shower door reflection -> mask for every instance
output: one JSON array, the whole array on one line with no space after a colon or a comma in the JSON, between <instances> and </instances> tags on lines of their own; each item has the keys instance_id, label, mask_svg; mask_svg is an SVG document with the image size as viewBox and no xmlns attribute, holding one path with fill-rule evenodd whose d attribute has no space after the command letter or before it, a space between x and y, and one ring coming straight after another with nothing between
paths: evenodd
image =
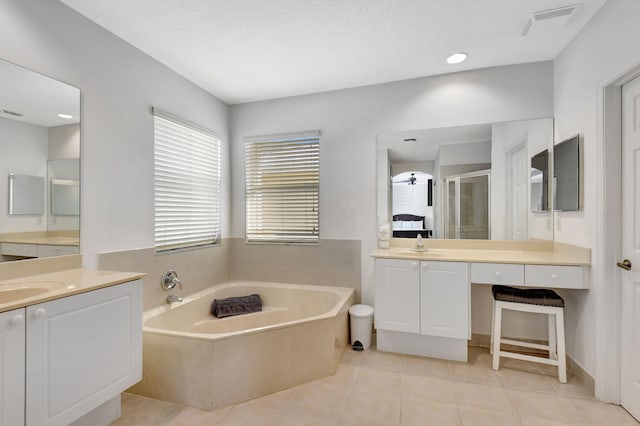
<instances>
[{"instance_id":1,"label":"shower door reflection","mask_svg":"<svg viewBox=\"0 0 640 426\"><path fill-rule=\"evenodd\" d=\"M446 216L445 238L456 239L490 239L490 170L476 172L446 177Z\"/></svg>"}]
</instances>

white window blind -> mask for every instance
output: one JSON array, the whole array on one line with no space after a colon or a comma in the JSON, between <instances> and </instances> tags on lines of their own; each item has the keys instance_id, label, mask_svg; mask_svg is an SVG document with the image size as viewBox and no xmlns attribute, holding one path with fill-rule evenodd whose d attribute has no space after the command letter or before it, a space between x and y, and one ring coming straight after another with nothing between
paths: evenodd
<instances>
[{"instance_id":1,"label":"white window blind","mask_svg":"<svg viewBox=\"0 0 640 426\"><path fill-rule=\"evenodd\" d=\"M214 133L158 109L154 107L154 145L155 213L155 243L156 251L161 251L212 244L220 240L220 139Z\"/></svg>"},{"instance_id":2,"label":"white window blind","mask_svg":"<svg viewBox=\"0 0 640 426\"><path fill-rule=\"evenodd\" d=\"M248 242L305 243L317 243L319 238L319 132L308 132L297 134L245 138L246 167L246 233Z\"/></svg>"}]
</instances>

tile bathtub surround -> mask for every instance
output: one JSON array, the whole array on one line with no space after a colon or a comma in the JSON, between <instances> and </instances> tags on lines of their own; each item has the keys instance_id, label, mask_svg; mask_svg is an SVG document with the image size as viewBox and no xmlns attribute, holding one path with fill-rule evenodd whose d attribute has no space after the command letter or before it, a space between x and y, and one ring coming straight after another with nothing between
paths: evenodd
<instances>
[{"instance_id":1,"label":"tile bathtub surround","mask_svg":"<svg viewBox=\"0 0 640 426\"><path fill-rule=\"evenodd\" d=\"M157 254L154 248L148 248L104 253L98 254L98 269L146 273L143 290L143 309L146 310L166 303L167 294L173 294L183 297L217 284L229 281L229 243L224 239L221 245ZM171 269L176 269L182 282L183 290L175 289L168 292L161 288L160 282L162 274Z\"/></svg>"},{"instance_id":2,"label":"tile bathtub surround","mask_svg":"<svg viewBox=\"0 0 640 426\"><path fill-rule=\"evenodd\" d=\"M335 375L261 398L211 411L207 411L127 394L122 396L122 417L114 422L112 426L149 425L195 426L200 425L351 425L438 425L489 426L568 425L638 425L636 421L620 407L597 401L579 381L570 375L568 385L560 385L552 372L533 364L510 359L498 372L491 370L491 358L487 349L471 347L469 364L379 352L374 349L362 352L346 350ZM564 392L562 386L572 386L573 393Z\"/></svg>"},{"instance_id":3,"label":"tile bathtub surround","mask_svg":"<svg viewBox=\"0 0 640 426\"><path fill-rule=\"evenodd\" d=\"M361 240L341 240L323 239L316 245L270 244L247 244L243 238L230 238L230 276L232 280L246 280L348 287L356 289L356 300L360 299L361 271Z\"/></svg>"}]
</instances>

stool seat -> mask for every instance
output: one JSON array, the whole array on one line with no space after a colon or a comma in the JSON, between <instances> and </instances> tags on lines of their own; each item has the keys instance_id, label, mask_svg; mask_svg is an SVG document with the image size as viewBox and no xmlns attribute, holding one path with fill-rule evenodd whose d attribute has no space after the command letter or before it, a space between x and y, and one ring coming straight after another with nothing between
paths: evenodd
<instances>
[{"instance_id":1,"label":"stool seat","mask_svg":"<svg viewBox=\"0 0 640 426\"><path fill-rule=\"evenodd\" d=\"M497 285L493 285L491 290L495 300L514 303L520 303L544 306L559 307L564 307L564 300L555 291L548 289L521 289L507 286Z\"/></svg>"}]
</instances>

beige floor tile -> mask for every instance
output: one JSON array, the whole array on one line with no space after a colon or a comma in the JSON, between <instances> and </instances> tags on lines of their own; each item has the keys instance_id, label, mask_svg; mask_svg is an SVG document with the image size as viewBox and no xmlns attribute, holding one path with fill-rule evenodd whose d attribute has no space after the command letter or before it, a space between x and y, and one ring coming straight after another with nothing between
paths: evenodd
<instances>
[{"instance_id":1,"label":"beige floor tile","mask_svg":"<svg viewBox=\"0 0 640 426\"><path fill-rule=\"evenodd\" d=\"M555 394L556 390L552 384L546 376L539 372L515 370L505 368L497 371L497 376L504 388L517 389L542 392Z\"/></svg>"},{"instance_id":2,"label":"beige floor tile","mask_svg":"<svg viewBox=\"0 0 640 426\"><path fill-rule=\"evenodd\" d=\"M167 426L209 426L218 424L227 414L232 408L231 406L211 411L201 410L197 408L189 407L185 407L166 418L164 424Z\"/></svg>"},{"instance_id":3,"label":"beige floor tile","mask_svg":"<svg viewBox=\"0 0 640 426\"><path fill-rule=\"evenodd\" d=\"M458 362L450 362L448 365L449 378L454 380L493 386L501 386L498 378L496 372L492 370L492 369L482 365L474 365Z\"/></svg>"},{"instance_id":4,"label":"beige floor tile","mask_svg":"<svg viewBox=\"0 0 640 426\"><path fill-rule=\"evenodd\" d=\"M401 372L407 374L445 379L449 377L447 362L446 361L423 357L405 356L402 361L402 367Z\"/></svg>"},{"instance_id":5,"label":"beige floor tile","mask_svg":"<svg viewBox=\"0 0 640 426\"><path fill-rule=\"evenodd\" d=\"M560 383L557 377L557 373L552 375L548 375L549 381L559 394L575 397L589 398L593 399L594 397L592 390L575 376L568 374L567 380L567 384Z\"/></svg>"},{"instance_id":6,"label":"beige floor tile","mask_svg":"<svg viewBox=\"0 0 640 426\"><path fill-rule=\"evenodd\" d=\"M604 403L598 401L575 398L570 398L569 402L577 412L581 413L586 420L585 424L592 425L614 425L618 426L635 425L639 424L628 412L621 407L616 405Z\"/></svg>"},{"instance_id":7,"label":"beige floor tile","mask_svg":"<svg viewBox=\"0 0 640 426\"><path fill-rule=\"evenodd\" d=\"M517 416L489 411L484 411L465 408L458 409L459 410L463 426L523 426L520 420Z\"/></svg>"},{"instance_id":8,"label":"beige floor tile","mask_svg":"<svg viewBox=\"0 0 640 426\"><path fill-rule=\"evenodd\" d=\"M526 391L506 389L506 391L513 405L516 409L521 419L525 424L533 422L535 420L540 420L571 424L580 423L584 420L571 404L568 398L555 394L548 394Z\"/></svg>"},{"instance_id":9,"label":"beige floor tile","mask_svg":"<svg viewBox=\"0 0 640 426\"><path fill-rule=\"evenodd\" d=\"M279 424L279 426L339 426L341 425L340 421L331 416L327 416L326 413L319 413L318 411L301 407L295 407L286 412Z\"/></svg>"},{"instance_id":10,"label":"beige floor tile","mask_svg":"<svg viewBox=\"0 0 640 426\"><path fill-rule=\"evenodd\" d=\"M156 425L160 424L168 417L181 409L178 405L135 395L131 395L122 402L121 407L121 415L120 424L126 424L126 420L131 421L135 424L143 426L148 425Z\"/></svg>"},{"instance_id":11,"label":"beige floor tile","mask_svg":"<svg viewBox=\"0 0 640 426\"><path fill-rule=\"evenodd\" d=\"M449 404L456 404L455 390L457 383L449 380L427 377L406 375L401 375L402 385L402 392L403 396Z\"/></svg>"},{"instance_id":12,"label":"beige floor tile","mask_svg":"<svg viewBox=\"0 0 640 426\"><path fill-rule=\"evenodd\" d=\"M341 358L341 363L344 364L359 366L367 355L369 351L373 351L373 348L366 351L355 351L349 348L347 348L344 352Z\"/></svg>"},{"instance_id":13,"label":"beige floor tile","mask_svg":"<svg viewBox=\"0 0 640 426\"><path fill-rule=\"evenodd\" d=\"M462 425L458 411L455 405L447 404L441 404L436 402L413 398L403 397L402 401L401 426L457 426Z\"/></svg>"},{"instance_id":14,"label":"beige floor tile","mask_svg":"<svg viewBox=\"0 0 640 426\"><path fill-rule=\"evenodd\" d=\"M373 392L354 390L348 398L347 405L342 421L343 425L358 426L371 426L375 425L386 426L396 426L400 424L401 401L400 394Z\"/></svg>"},{"instance_id":15,"label":"beige floor tile","mask_svg":"<svg viewBox=\"0 0 640 426\"><path fill-rule=\"evenodd\" d=\"M352 385L355 379L357 367L349 364L339 364L335 374L326 378L322 380L328 383L338 384L343 385Z\"/></svg>"},{"instance_id":16,"label":"beige floor tile","mask_svg":"<svg viewBox=\"0 0 640 426\"><path fill-rule=\"evenodd\" d=\"M253 426L257 425L266 426L277 426L285 414L285 410L248 406L244 403L235 406L230 410L218 424L222 426Z\"/></svg>"},{"instance_id":17,"label":"beige floor tile","mask_svg":"<svg viewBox=\"0 0 640 426\"><path fill-rule=\"evenodd\" d=\"M361 365L368 368L386 370L397 372L401 371L403 364L403 360L404 356L402 355L392 353L375 351L366 351L365 356L362 361Z\"/></svg>"},{"instance_id":18,"label":"beige floor tile","mask_svg":"<svg viewBox=\"0 0 640 426\"><path fill-rule=\"evenodd\" d=\"M585 424L581 423L571 422L573 423L558 422L544 419L527 417L522 420L524 426L578 426L578 425L582 426Z\"/></svg>"},{"instance_id":19,"label":"beige floor tile","mask_svg":"<svg viewBox=\"0 0 640 426\"><path fill-rule=\"evenodd\" d=\"M396 393L400 393L402 389L401 377L399 373L385 370L374 369L361 366L359 367L355 378L354 385L356 389L361 390L377 392Z\"/></svg>"},{"instance_id":20,"label":"beige floor tile","mask_svg":"<svg viewBox=\"0 0 640 426\"><path fill-rule=\"evenodd\" d=\"M322 382L313 382L299 387L292 401L293 408L301 409L333 421L339 421L341 416L346 409L347 400L351 392L351 386L339 385Z\"/></svg>"},{"instance_id":21,"label":"beige floor tile","mask_svg":"<svg viewBox=\"0 0 640 426\"><path fill-rule=\"evenodd\" d=\"M459 382L456 387L456 401L459 408L463 408L490 411L512 415L517 415L504 389L498 387L469 383L463 383Z\"/></svg>"},{"instance_id":22,"label":"beige floor tile","mask_svg":"<svg viewBox=\"0 0 640 426\"><path fill-rule=\"evenodd\" d=\"M297 393L302 386L298 386L290 389L285 390L248 401L241 404L242 405L250 408L259 409L282 409L287 407L291 404Z\"/></svg>"}]
</instances>

